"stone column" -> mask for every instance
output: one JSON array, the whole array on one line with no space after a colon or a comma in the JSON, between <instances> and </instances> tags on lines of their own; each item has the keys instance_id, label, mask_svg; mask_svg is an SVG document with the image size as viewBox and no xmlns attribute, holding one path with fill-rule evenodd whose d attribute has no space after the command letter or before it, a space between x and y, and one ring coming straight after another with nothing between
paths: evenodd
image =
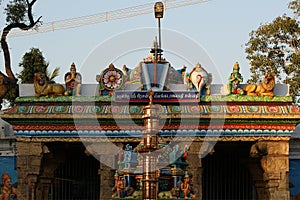
<instances>
[{"instance_id":1,"label":"stone column","mask_svg":"<svg viewBox=\"0 0 300 200\"><path fill-rule=\"evenodd\" d=\"M42 145L41 143L29 142L17 142L17 152L18 174L18 199L27 199L25 200L35 199L36 187L41 170L42 150Z\"/></svg>"},{"instance_id":2,"label":"stone column","mask_svg":"<svg viewBox=\"0 0 300 200\"><path fill-rule=\"evenodd\" d=\"M263 174L264 172L261 167L260 161L259 159L255 160L257 159L251 161L247 161L246 165L250 173L256 189L257 195L257 200L266 200L267 198L266 188L266 184L263 178Z\"/></svg>"},{"instance_id":3,"label":"stone column","mask_svg":"<svg viewBox=\"0 0 300 200\"><path fill-rule=\"evenodd\" d=\"M36 195L36 199L48 200L49 198L49 193L51 186L53 178L52 176L52 178L40 177L38 186L37 187Z\"/></svg>"},{"instance_id":4,"label":"stone column","mask_svg":"<svg viewBox=\"0 0 300 200\"><path fill-rule=\"evenodd\" d=\"M207 142L194 142L190 145L190 149L188 155L188 162L189 164L188 169L192 174L193 175L191 183L195 193L196 197L196 199L201 200L202 200L202 184L203 186L202 179L202 171L203 173L202 165L202 161L201 157L204 157L209 153L213 152L213 147L214 141L213 143Z\"/></svg>"},{"instance_id":5,"label":"stone column","mask_svg":"<svg viewBox=\"0 0 300 200\"><path fill-rule=\"evenodd\" d=\"M52 182L54 177L54 173L57 168L60 164L64 162L65 158L65 152L63 151L58 152L60 153L55 153L50 151L46 144L42 144L43 154L43 169L42 169L40 174L38 183L36 187L36 199L40 199L47 200L49 199L49 194Z\"/></svg>"},{"instance_id":6,"label":"stone column","mask_svg":"<svg viewBox=\"0 0 300 200\"><path fill-rule=\"evenodd\" d=\"M197 154L190 153L188 156L188 161L189 165L188 167L188 171L192 174L191 185L196 196L196 199L201 200L202 200L202 165L201 160Z\"/></svg>"},{"instance_id":7,"label":"stone column","mask_svg":"<svg viewBox=\"0 0 300 200\"><path fill-rule=\"evenodd\" d=\"M112 189L114 186L114 174L115 170L117 167L116 160L116 156L119 152L122 147L122 143L116 144L114 144L108 141L109 142L91 143L92 144L86 146L86 154L91 154L99 158L100 164L98 172L100 179L100 200L110 200L112 197Z\"/></svg>"},{"instance_id":8,"label":"stone column","mask_svg":"<svg viewBox=\"0 0 300 200\"><path fill-rule=\"evenodd\" d=\"M111 170L113 169L109 167L104 164L100 163L100 168L98 172L98 173L100 177L100 200L110 200L112 197L112 189L114 185L114 170ZM114 159L114 157L111 158Z\"/></svg>"},{"instance_id":9,"label":"stone column","mask_svg":"<svg viewBox=\"0 0 300 200\"><path fill-rule=\"evenodd\" d=\"M289 146L288 141L262 141L258 142L251 147L250 154L253 157L260 157L261 166L264 172L263 175L263 179L265 183L265 187L267 196L267 199L272 200L279 200L277 199L286 200L290 200L288 175L289 171L289 161L288 157L289 153Z\"/></svg>"}]
</instances>

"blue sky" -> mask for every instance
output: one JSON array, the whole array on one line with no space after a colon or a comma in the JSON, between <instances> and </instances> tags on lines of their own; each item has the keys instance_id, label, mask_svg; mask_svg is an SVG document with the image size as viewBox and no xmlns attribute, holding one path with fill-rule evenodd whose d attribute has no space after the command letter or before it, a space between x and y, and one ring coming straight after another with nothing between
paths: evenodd
<instances>
[{"instance_id":1,"label":"blue sky","mask_svg":"<svg viewBox=\"0 0 300 200\"><path fill-rule=\"evenodd\" d=\"M277 17L285 13L291 14L288 8L289 0L213 0L203 3L174 9L166 10L161 22L162 28L162 47L165 51L165 57L175 68L180 69L184 63L190 69L199 61L206 70L213 73L213 83L226 83L233 65L237 60L240 64L241 70L245 83L249 76L249 62L245 59L244 46L249 38L250 31L257 29L259 25L270 22ZM8 38L11 53L13 73L18 73L21 69L18 65L26 51L32 47L39 48L43 53L46 59L50 64L49 69L52 70L56 67L60 67L60 75L56 78L56 82L63 83L63 76L69 69L73 61L76 65L78 70L83 76L83 83L96 83L95 76L98 74L112 62L120 69L124 63L130 68L135 67L142 59L148 55L150 46L157 33L156 28L157 22L152 13L135 17L84 26L73 29L62 30L19 37ZM57 0L46 1L38 0L33 10L36 17L41 15L43 23L85 16L148 3L156 1L134 0L112 0L108 1L98 0L85 1L81 0L74 1L68 0L61 1ZM180 47L190 43L196 47L189 49L183 46L180 52ZM1 53L0 68L4 72L3 56ZM4 24L4 14L0 19L0 25ZM209 63L204 59L210 59ZM127 50L121 51L122 47ZM185 38L189 42L184 42ZM172 36L176 36L171 40Z\"/></svg>"}]
</instances>

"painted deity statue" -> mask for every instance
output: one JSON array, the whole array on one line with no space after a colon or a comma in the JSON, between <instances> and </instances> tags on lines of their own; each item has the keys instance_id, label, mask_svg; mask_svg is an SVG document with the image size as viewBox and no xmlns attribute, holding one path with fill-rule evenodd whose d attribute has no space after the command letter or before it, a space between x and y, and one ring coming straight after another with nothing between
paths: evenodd
<instances>
[{"instance_id":1,"label":"painted deity statue","mask_svg":"<svg viewBox=\"0 0 300 200\"><path fill-rule=\"evenodd\" d=\"M16 188L12 187L11 179L9 175L4 173L2 175L2 186L0 192L0 200L13 200L17 199L17 192Z\"/></svg>"},{"instance_id":2,"label":"painted deity statue","mask_svg":"<svg viewBox=\"0 0 300 200\"><path fill-rule=\"evenodd\" d=\"M233 67L233 71L230 75L228 79L229 82L227 86L228 90L228 94L244 94L244 92L242 88L240 88L240 84L243 80L243 78L241 74L239 72L240 67L238 62L236 62Z\"/></svg>"},{"instance_id":3,"label":"painted deity statue","mask_svg":"<svg viewBox=\"0 0 300 200\"><path fill-rule=\"evenodd\" d=\"M180 184L181 196L182 197L185 199L189 198L191 189L190 186L189 181L189 177L187 173L184 178L184 179L183 183Z\"/></svg>"},{"instance_id":4,"label":"painted deity statue","mask_svg":"<svg viewBox=\"0 0 300 200\"><path fill-rule=\"evenodd\" d=\"M113 190L115 193L111 196L114 198L124 198L125 196L125 182L124 184L125 180L120 176L119 175L117 171L116 171L114 176L115 182L115 184Z\"/></svg>"},{"instance_id":5,"label":"painted deity statue","mask_svg":"<svg viewBox=\"0 0 300 200\"><path fill-rule=\"evenodd\" d=\"M65 76L65 81L66 87L65 96L81 96L81 84L82 80L81 75L80 73L76 72L76 68L74 63L73 62L70 68L70 72L66 73Z\"/></svg>"}]
</instances>

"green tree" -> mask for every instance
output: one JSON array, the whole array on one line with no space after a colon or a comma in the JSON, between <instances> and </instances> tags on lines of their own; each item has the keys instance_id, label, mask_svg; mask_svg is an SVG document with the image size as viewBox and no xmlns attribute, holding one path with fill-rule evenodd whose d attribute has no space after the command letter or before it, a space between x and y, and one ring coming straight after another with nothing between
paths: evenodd
<instances>
[{"instance_id":1,"label":"green tree","mask_svg":"<svg viewBox=\"0 0 300 200\"><path fill-rule=\"evenodd\" d=\"M52 73L49 73L48 68L49 64L45 59L42 53L39 49L35 48L31 48L30 51L25 53L23 57L21 62L19 63L19 67L23 67L23 69L17 76L21 81L21 83L33 83L34 77L34 73L39 72L45 73L48 81L50 82L54 82L54 77L58 76L59 68L56 68Z\"/></svg>"},{"instance_id":2,"label":"green tree","mask_svg":"<svg viewBox=\"0 0 300 200\"><path fill-rule=\"evenodd\" d=\"M11 30L18 28L25 31L33 28L40 23L41 16L35 21L32 12L33 5L36 3L36 0L10 0L7 4L6 8L3 10L6 15L6 26L3 28L1 36L1 42L0 40L3 55L4 57L6 75L0 71L0 76L5 79L5 82L7 86L7 90L4 92L0 92L0 103L4 97L12 102L16 98L18 94L17 79L12 71L10 54L9 47L7 41L7 37Z\"/></svg>"},{"instance_id":3,"label":"green tree","mask_svg":"<svg viewBox=\"0 0 300 200\"><path fill-rule=\"evenodd\" d=\"M300 4L300 0L294 0L290 2L288 7L294 11L295 16L291 17L285 14L276 18L270 23L260 25L257 30L253 30L250 34L250 38L246 45L245 51L247 54L247 58L250 62L251 68L250 66L251 77L248 81L248 83L256 83L263 79L263 76L268 72L274 72L277 78L277 82L286 83L290 85L290 95L294 97L299 94L300 82L300 28L299 24Z\"/></svg>"},{"instance_id":4,"label":"green tree","mask_svg":"<svg viewBox=\"0 0 300 200\"><path fill-rule=\"evenodd\" d=\"M23 70L19 73L21 74L17 74L18 78L21 79L21 83L33 83L33 81L34 73L39 72L46 73L46 70L49 64L46 62L44 57L42 53L39 49L35 48L31 48L30 51L25 53L22 59L22 62L19 63L19 67L23 67Z\"/></svg>"}]
</instances>

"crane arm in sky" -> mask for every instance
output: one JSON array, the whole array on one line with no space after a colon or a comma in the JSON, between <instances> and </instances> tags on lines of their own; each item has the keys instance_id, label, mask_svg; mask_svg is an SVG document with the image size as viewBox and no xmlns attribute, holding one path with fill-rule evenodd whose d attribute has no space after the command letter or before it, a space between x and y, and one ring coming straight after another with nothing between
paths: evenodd
<instances>
[{"instance_id":1,"label":"crane arm in sky","mask_svg":"<svg viewBox=\"0 0 300 200\"><path fill-rule=\"evenodd\" d=\"M74 28L93 24L107 22L114 20L123 19L146 14L153 13L153 3L146 4L120 9L112 11L104 12L92 15L75 18L68 19L57 21L45 23L33 29L27 30L29 31L24 31L17 29L12 30L8 36L9 37L18 37L28 35L41 33L48 32L53 32L58 30L62 30ZM164 0L164 5L165 10L177 8L197 4L209 1L207 0Z\"/></svg>"}]
</instances>

